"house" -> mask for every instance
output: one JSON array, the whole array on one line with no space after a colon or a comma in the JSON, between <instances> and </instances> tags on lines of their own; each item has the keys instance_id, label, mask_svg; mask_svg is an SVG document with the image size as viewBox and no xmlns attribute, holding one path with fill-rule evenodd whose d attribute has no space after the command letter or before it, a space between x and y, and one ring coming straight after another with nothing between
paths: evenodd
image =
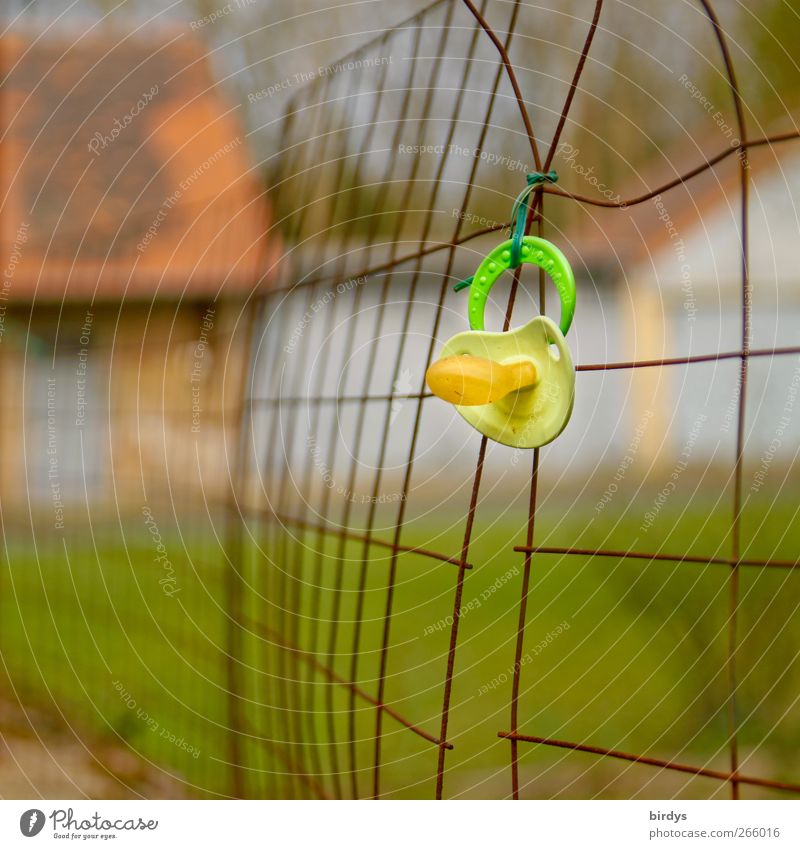
<instances>
[{"instance_id":1,"label":"house","mask_svg":"<svg viewBox=\"0 0 800 849\"><path fill-rule=\"evenodd\" d=\"M0 39L2 69L0 163L2 267L0 289L0 375L3 425L0 496L5 509L43 508L59 528L71 503L89 501L98 506L122 501L142 505L153 482L202 488L208 498L225 491L236 427L228 427L238 408L252 306L278 254L268 238L269 214L238 112L216 84L201 46L188 36L35 38L16 32Z\"/></svg>"},{"instance_id":2,"label":"house","mask_svg":"<svg viewBox=\"0 0 800 849\"><path fill-rule=\"evenodd\" d=\"M743 324L741 201L741 173L735 149L728 158L687 183L629 210L611 236L625 258L618 270L616 297L624 360L649 360L741 351ZM749 480L765 456L774 454L785 461L794 457L800 428L800 415L795 403L800 377L800 360L796 354L768 355L772 350L799 346L800 278L793 256L800 236L800 147L791 141L751 148L748 154L749 172L748 235L751 297L750 349L762 353L749 359L745 427L745 449ZM645 411L652 414L640 447L647 465L666 455L670 463L688 449L704 461L729 465L734 455L740 393L740 357L716 361L644 370L632 381L626 439ZM725 140L719 138L705 146L709 156L719 150ZM654 175L654 185L674 174Z\"/></svg>"},{"instance_id":3,"label":"house","mask_svg":"<svg viewBox=\"0 0 800 849\"><path fill-rule=\"evenodd\" d=\"M622 209L605 209L548 197L547 210L566 210L571 217L548 222L547 234L568 256L578 279L578 305L568 341L578 368L574 414L564 433L544 449L543 477L551 487L561 478L593 482L601 492L623 464L628 478L668 479L679 463L682 470L691 461L696 476L710 466L727 478L736 456L742 316L739 164L734 147L729 157L693 179L643 203ZM271 368L282 375L283 387L268 386L266 353L256 394L313 397L330 385L351 401L302 420L310 434L299 438L290 415L273 428L268 408L257 413L263 420L255 442L270 453L278 482L289 468L313 464L312 482L319 490L332 479L347 494L356 488L347 481L351 456L382 457L381 486L386 492L399 493L413 430L417 430L414 467L434 501L453 485L452 476L438 473L457 464L467 470L459 479L466 487L480 436L439 399L425 399L417 422L417 401L404 397L421 391L430 337L436 332L435 355L449 336L466 328L466 294L452 292L452 284L472 273L483 256L503 237L494 233L459 246L449 266L447 252L431 253L422 264L403 263L387 273L384 255L367 239L330 251L345 264L333 274L314 254L306 258L309 278L322 280L274 303L268 328L276 341ZM799 281L792 255L800 228L800 147L791 141L750 151L750 229L753 350L798 346ZM797 356L752 356L746 413L745 482L756 486L758 470L777 456L793 456L800 426L795 400L800 379ZM717 153L729 141L716 136L648 164L632 186L618 187L623 199L642 194ZM526 269L515 306L515 325L538 312L535 276ZM490 448L503 474L523 485L529 470L512 449ZM561 155L554 162L565 190L591 196L592 189ZM603 369L602 364L701 356L708 361L682 365ZM501 327L508 284L497 284L487 314L487 328ZM377 403L367 407L360 426L352 402L368 390L378 398L394 394L390 416ZM451 238L450 199L435 208L434 221L441 225L430 244ZM357 467L358 496L371 499L373 458ZM477 203L461 215L479 228L494 221L480 221ZM396 156L394 187L413 165ZM547 313L559 317L553 289L547 288ZM396 253L413 255L415 246L408 235ZM442 281L447 285L443 311L436 317ZM324 441L333 426L342 434L335 444ZM362 269L372 267L378 273L361 277ZM715 362L717 352L733 354Z\"/></svg>"}]
</instances>

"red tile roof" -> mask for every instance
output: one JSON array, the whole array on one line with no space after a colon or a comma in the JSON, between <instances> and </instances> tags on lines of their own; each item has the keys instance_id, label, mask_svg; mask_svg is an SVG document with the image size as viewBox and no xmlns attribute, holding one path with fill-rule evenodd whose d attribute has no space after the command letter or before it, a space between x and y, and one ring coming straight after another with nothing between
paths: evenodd
<instances>
[{"instance_id":1,"label":"red tile roof","mask_svg":"<svg viewBox=\"0 0 800 849\"><path fill-rule=\"evenodd\" d=\"M265 239L270 220L262 188L249 160L247 142L237 109L225 100L212 76L200 45L184 33L160 41L78 37L72 40L28 39L15 35L0 39L3 84L0 96L0 240L3 246L3 264L13 256L12 299L166 298L245 294L264 282L277 251L276 239Z\"/></svg>"},{"instance_id":2,"label":"red tile roof","mask_svg":"<svg viewBox=\"0 0 800 849\"><path fill-rule=\"evenodd\" d=\"M642 195L707 162L730 146L731 153L727 158L684 183L663 193L659 201L654 198L626 208L608 210L586 205L577 216L569 237L579 248L582 260L591 266L608 265L616 278L648 264L659 251L674 247L676 240L687 239L706 226L715 214L726 213L734 223L739 221L741 196L739 153L718 132L698 140L686 139L664 151L647 164L642 173L618 187L620 199L628 199ZM793 141L753 147L748 152L752 180L762 180L781 167L795 151ZM592 197L592 189L562 165L560 182L566 189ZM767 135L776 134L787 128L778 126L768 129Z\"/></svg>"}]
</instances>

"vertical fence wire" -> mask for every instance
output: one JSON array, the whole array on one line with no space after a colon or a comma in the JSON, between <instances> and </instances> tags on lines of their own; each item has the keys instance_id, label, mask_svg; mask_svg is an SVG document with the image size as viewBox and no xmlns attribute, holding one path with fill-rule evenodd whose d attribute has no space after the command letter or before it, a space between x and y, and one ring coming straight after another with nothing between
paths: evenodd
<instances>
[{"instance_id":1,"label":"vertical fence wire","mask_svg":"<svg viewBox=\"0 0 800 849\"><path fill-rule=\"evenodd\" d=\"M444 189L453 187L446 154L431 173L424 173L421 156L405 161L393 155L407 127L420 139L433 127L449 152L465 119L465 105L475 96L477 75L488 79L483 110L470 112L476 152L483 151L499 105L513 101L537 171L551 168L600 23L604 0L596 1L546 156L508 53L522 6L514 1L500 35L486 20L487 3L437 1L333 66L372 56L377 61L403 39L408 53L398 68L383 63L369 92L357 75L324 73L292 99L278 134L282 144L273 171L274 202L282 221L293 279L267 296L263 316L288 311L282 322L263 320L262 355L256 354L247 403L253 468L243 472L239 510L243 522L261 528L256 558L262 581L259 605L246 626L261 638L269 718L258 739L273 737L287 771L288 795L381 797L387 720L437 750L432 793L440 799L445 793L449 722L459 643L459 628L474 525L487 453L486 437L479 443L459 554L402 544L421 423L430 395L424 384L399 389L404 351L412 330L429 336L422 372L432 361L459 248L504 226L492 223L464 236L464 216L478 184L478 154L461 177L460 213L448 239L435 236L434 220ZM627 370L739 360L739 378L730 557L535 545L540 451L532 450L525 543L509 547L523 556L507 729L497 735L510 743L510 796L520 797L520 748L531 744L591 753L727 782L735 799L741 783L800 793L798 784L740 774L738 751L737 674L737 617L742 567L795 569L798 561L742 558L741 526L747 378L750 359L799 353L800 347L751 349L752 297L749 272L749 148L798 138L795 132L751 140L732 57L712 3L698 0L716 39L736 117L739 144L644 195L616 201L580 196L555 185L536 188L525 229L545 236L544 197L603 207L632 207L689 181L735 152L739 156L741 349L713 354L624 362L578 363L577 372ZM595 746L520 733L522 663L534 558L549 553L726 565L730 569L727 658L729 771L724 771ZM437 735L393 705L386 692L399 561L411 554L456 570ZM354 390L349 390L360 353L354 331L323 369L311 343L299 344L291 362L258 386L258 370L281 362L279 351L292 348L292 316L299 326L336 287L353 283L352 300L332 298L319 337L325 341L353 316L369 316L369 339L378 340L387 333L387 310L399 280L405 294L397 325L398 344L388 361L371 352ZM376 436L365 511L345 497L338 510L332 487L314 490L318 467L313 450L300 450L304 430L329 432L322 455L338 466L343 451L333 410L355 409L343 491L355 494L371 436ZM398 400L413 403L407 450L400 466L398 509L383 525L380 497L388 472L392 422ZM433 260L441 281L431 325L422 331L413 311L419 283ZM372 574L381 568L383 600L374 644L364 636L373 625L364 608ZM502 329L510 327L521 274L515 271ZM441 70L454 56L463 65L457 86ZM540 269L538 309L545 311L545 274ZM377 145L385 155L377 170L367 154ZM377 430L370 434L368 412L378 406ZM265 793L268 786L253 778L249 794ZM374 551L388 551L388 564L375 565ZM371 712L372 735L363 730L364 710ZM446 106L435 98L446 85L450 96ZM248 499L253 474L261 491ZM478 52L490 45L494 58ZM361 744L368 733L370 754ZM340 377L332 390L331 373Z\"/></svg>"}]
</instances>

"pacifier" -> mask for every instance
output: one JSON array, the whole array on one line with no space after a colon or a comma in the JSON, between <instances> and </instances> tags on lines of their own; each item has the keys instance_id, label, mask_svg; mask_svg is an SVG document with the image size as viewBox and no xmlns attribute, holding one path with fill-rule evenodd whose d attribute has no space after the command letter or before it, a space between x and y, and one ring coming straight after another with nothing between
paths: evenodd
<instances>
[{"instance_id":1,"label":"pacifier","mask_svg":"<svg viewBox=\"0 0 800 849\"><path fill-rule=\"evenodd\" d=\"M565 339L574 315L576 292L573 272L564 254L552 243L535 236L516 237L499 245L484 259L470 282L468 313L471 330L459 333L446 342L437 361L426 372L427 385L434 394L454 405L461 416L480 433L497 442L517 448L535 448L549 443L564 430L572 413L574 399L575 373L570 351ZM555 285L561 300L560 327L546 316L536 317L525 325L509 332L489 332L484 329L485 304L491 288L502 273L522 263L532 263L545 270Z\"/></svg>"}]
</instances>

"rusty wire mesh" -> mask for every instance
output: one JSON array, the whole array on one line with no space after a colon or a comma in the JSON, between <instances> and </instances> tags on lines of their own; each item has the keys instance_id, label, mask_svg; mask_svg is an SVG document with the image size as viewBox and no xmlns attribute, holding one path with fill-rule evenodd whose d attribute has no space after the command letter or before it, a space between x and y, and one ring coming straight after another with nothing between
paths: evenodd
<instances>
[{"instance_id":1,"label":"rusty wire mesh","mask_svg":"<svg viewBox=\"0 0 800 849\"><path fill-rule=\"evenodd\" d=\"M797 794L800 775L792 764L764 758L759 741L797 708L791 637L796 559L789 536L754 545L746 526L749 374L763 362L756 396L776 380L771 363L800 355L800 345L754 344L749 247L751 158L764 151L778 159L797 131L758 137L749 130L731 54L711 4L697 5L725 82L738 141L672 164L673 173L623 197L573 193L574 177L536 191L527 226L563 246L580 276L577 323L568 341L577 353L578 399L610 396L621 410L634 404L611 378L679 372L707 381L711 367L731 384L732 443L725 472L699 475L694 492L719 491L709 503L726 521L719 540L653 533L645 545L604 516L594 536L575 482L558 468L583 450L586 429L610 435L597 405L578 406L571 426L553 447L513 453L469 431L426 390L424 374L446 336L465 327L465 296L452 291L504 233L509 205L529 170L567 169L557 155L586 82L608 70L589 64L605 10L598 0L589 21L572 20L569 45L548 45L546 23L517 1L491 4L439 0L328 67L286 81L293 94L282 117L254 129L268 149L269 226L245 239L263 250L249 285L253 298L217 303L213 287L227 275L215 254L242 209L238 199L202 232L221 234L198 259L192 282L208 295L146 302L93 300L94 276L66 307L23 303L7 315L20 338L4 349L3 435L20 449L6 467L2 515L5 561L0 628L5 698L58 716L83 750L127 792L155 795L318 797L633 795L647 795ZM693 203L691 191L720 168L724 195L736 198L738 278L735 343L626 359L604 312L614 298L584 263L586 220L602 233L669 192L673 209ZM694 656L680 634L672 640L691 666L708 668L688 702L669 714L664 695L624 680L633 659L614 650L632 621L671 583L678 588L657 610L669 622L671 604L696 621ZM626 581L645 590L627 606L612 607L619 634L572 626L569 637L558 619L612 580L610 602ZM527 311L546 312L547 280L526 287L516 271L503 302L489 304L489 326L508 328ZM202 426L196 435L182 388L210 307L216 307L204 371ZM571 703L622 716L630 735L566 715L555 691L568 688L558 664L571 660L570 675L587 667ZM74 426L76 362L87 346L95 412L110 415L90 430ZM52 413L67 505L54 530L46 450ZM748 642L763 618L772 618L790 668L777 671ZM131 265L108 262L117 242L99 246L107 290L123 293ZM571 74L558 80L546 71L554 50L569 52ZM561 530L554 496L564 489L570 522ZM68 246L82 234L66 215L58 226ZM602 344L589 344L587 314L599 322ZM796 521L791 478L778 489ZM136 209L136 235L159 210ZM738 620L754 600L764 608L743 627ZM542 88L558 108L529 107ZM156 559L163 542L170 555L168 579ZM776 688L784 701L758 718ZM698 716L690 731L675 719L688 712ZM80 343L89 314L99 328ZM176 581L180 595L165 595L163 580ZM124 744L141 757L131 762L117 749ZM60 407L47 408L51 384ZM744 686L749 709L737 706Z\"/></svg>"},{"instance_id":2,"label":"rusty wire mesh","mask_svg":"<svg viewBox=\"0 0 800 849\"><path fill-rule=\"evenodd\" d=\"M566 86L546 146L527 105L532 69L519 70L508 56L520 15L536 13L515 3L489 5L438 1L330 67L293 95L280 124L260 128L276 139L270 184L289 269L282 285L261 303L244 417L234 531L245 553L234 596L246 668L235 676L238 789L244 795L376 796L399 794L445 795L449 761L460 754L450 735L466 587L479 563L471 562L473 535L487 464L487 439L481 437L467 486L440 453L432 462L439 475L413 477L432 441L422 434L432 399L422 378L449 326L458 329L462 301L450 291L507 223L500 215L488 220L480 214L494 200L482 151L503 150L502 134L519 135L528 147L527 171L551 169L597 32L604 4L599 0L575 50L574 75ZM796 132L757 139L749 132L731 54L711 3L701 0L698 7L715 42L740 141L715 152L695 166L634 197L612 200L574 193L559 185L536 190L527 228L548 237L545 202L630 210L725 163L738 170L741 344L735 349L632 361L577 362L578 373L642 370L730 360L739 364L729 550L706 556L679 550L536 545L541 449L515 459L529 466L524 540L496 539L494 546L522 556L515 624L510 634L514 656L505 722L495 724L511 766L501 795L536 794L535 779L521 780L520 765L530 747L566 749L713 780L691 792L713 796L726 784L735 799L744 785L798 793L800 783L740 770L737 699L737 617L743 568L795 570L797 559L747 556L741 530L746 394L752 360L800 353L800 347L752 348L748 243L749 150L797 138ZM548 555L612 558L654 569L657 561L727 568L727 766L692 763L526 733L523 659L534 561ZM398 623L398 607L413 598L428 593L430 570L445 570L451 590L446 638L420 663L399 661L415 638ZM453 490L464 494L458 535L429 535L455 545L422 545L408 528L429 510L415 506L428 484L442 503L441 476L450 474ZM410 679L439 703L408 712L414 702L399 681ZM502 312L506 330L522 288L516 271ZM513 197L527 169L509 162L507 198ZM400 154L408 141L435 148L436 157ZM546 311L546 284L540 273L537 306ZM482 708L474 701L457 709L474 715ZM370 67L368 82L353 69Z\"/></svg>"},{"instance_id":3,"label":"rusty wire mesh","mask_svg":"<svg viewBox=\"0 0 800 849\"><path fill-rule=\"evenodd\" d=\"M578 313L568 341L576 354L578 406L570 426L554 445L528 452L506 450L471 431L425 388L424 372L449 334L465 328L465 295L452 291L506 231L508 210L528 171L566 168L558 146L573 130L574 103L585 93L607 8L597 0L590 20L571 19L568 44L549 45L546 20L519 2L439 0L341 59L277 87L292 94L282 117L252 129L265 150L270 214L245 232L240 199L216 211L184 295L95 299L93 270L80 294L60 309L35 297L9 311L2 404L5 442L22 446L4 468L1 644L5 700L16 700L37 736L55 724L128 794L245 797L346 797L797 794L800 774L786 759L765 759L760 741L797 710L796 654L791 650L797 558L785 533L754 545L745 509L750 373L762 363L755 399L778 380L771 364L800 355L795 336L755 343L749 248L751 159L764 152L779 160L796 131L757 136L750 130L726 36L709 2L696 5L729 97L737 142L682 153L665 178L645 176L628 196L573 192L574 175L536 191L526 227L564 247L579 276ZM614 297L588 266L586 232L603 234L667 194L674 216L718 169L737 200L735 334L718 345L626 357L611 319ZM731 444L712 474L701 467L694 494L716 489L711 508L725 518L721 535L652 532L646 544L578 496L595 470L605 480L619 410L640 412L615 376L634 383L647 373L708 381L710 368L731 385ZM672 607L686 631L663 650L664 680L680 675L674 655L696 669L688 702L631 677L637 655L619 650L631 623L650 607L672 628ZM548 311L546 278L527 286L518 270L488 307L488 326L507 329L528 311ZM253 297L214 295L231 230L259 254L242 272ZM123 293L135 262L119 257L118 234L95 244L107 292ZM75 367L85 347L91 404L108 422L76 426ZM54 419L65 499L63 523L53 513L47 466L50 418ZM205 339L200 427L194 431L187 376L199 339ZM578 572L600 623L565 631L566 616L587 603L570 588ZM48 209L68 250L83 235L81 221ZM563 79L549 73L552 51L567 52L571 73ZM785 476L778 488L796 525L794 481ZM137 238L160 208L130 212ZM777 628L753 648L751 634L766 617ZM39 282L57 292L63 275L49 266ZM167 270L155 270L142 291L157 293ZM605 125L597 135L613 146L626 142ZM592 714L620 715L629 735ZM629 478L631 505L646 492ZM784 670L767 651L783 644ZM252 96L257 108L273 98L266 89ZM76 774L70 777L76 792L92 793ZM615 236L600 246L613 256Z\"/></svg>"}]
</instances>

